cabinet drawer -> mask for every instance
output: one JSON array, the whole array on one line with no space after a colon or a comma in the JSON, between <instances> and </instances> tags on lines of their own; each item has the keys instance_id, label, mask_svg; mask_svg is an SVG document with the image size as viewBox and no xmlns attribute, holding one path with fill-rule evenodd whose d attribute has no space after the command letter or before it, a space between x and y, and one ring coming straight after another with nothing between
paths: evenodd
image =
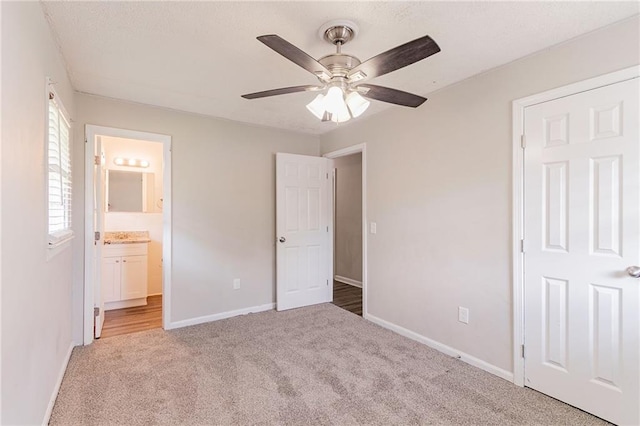
<instances>
[{"instance_id":1,"label":"cabinet drawer","mask_svg":"<svg viewBox=\"0 0 640 426\"><path fill-rule=\"evenodd\" d=\"M103 247L103 257L117 257L121 256L142 255L147 255L148 249L148 243L134 243L130 244L105 244Z\"/></svg>"}]
</instances>

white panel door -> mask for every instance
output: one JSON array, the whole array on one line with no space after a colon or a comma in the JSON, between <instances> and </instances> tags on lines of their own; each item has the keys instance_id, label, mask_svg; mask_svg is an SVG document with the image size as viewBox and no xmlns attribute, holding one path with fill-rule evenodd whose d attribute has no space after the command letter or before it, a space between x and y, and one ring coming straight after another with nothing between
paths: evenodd
<instances>
[{"instance_id":1,"label":"white panel door","mask_svg":"<svg viewBox=\"0 0 640 426\"><path fill-rule=\"evenodd\" d=\"M640 142L638 128L638 78L528 107L525 111L526 148L524 152L525 164L525 385L618 424L640 424L639 368L640 308L640 280L629 275L625 268L640 264Z\"/></svg>"},{"instance_id":2,"label":"white panel door","mask_svg":"<svg viewBox=\"0 0 640 426\"><path fill-rule=\"evenodd\" d=\"M329 282L331 265L329 246L328 159L324 158L278 153L276 157L276 202L277 310L283 310L332 301L331 286Z\"/></svg>"},{"instance_id":3,"label":"white panel door","mask_svg":"<svg viewBox=\"0 0 640 426\"><path fill-rule=\"evenodd\" d=\"M100 338L104 322L104 302L103 293L101 286L102 249L104 234L104 199L106 176L106 170L104 166L105 160L105 156L102 148L101 137L97 135L94 146L94 159L98 159L94 163L94 198L93 202L94 206L93 216L94 224L94 229L99 237L94 242L93 263L94 261L94 307L99 308L98 314L94 320L94 338Z\"/></svg>"}]
</instances>

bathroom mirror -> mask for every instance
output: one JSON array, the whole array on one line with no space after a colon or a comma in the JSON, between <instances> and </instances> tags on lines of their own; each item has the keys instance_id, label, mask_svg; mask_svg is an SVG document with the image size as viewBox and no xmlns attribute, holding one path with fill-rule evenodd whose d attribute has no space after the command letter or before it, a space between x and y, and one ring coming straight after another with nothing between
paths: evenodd
<instances>
[{"instance_id":1,"label":"bathroom mirror","mask_svg":"<svg viewBox=\"0 0 640 426\"><path fill-rule=\"evenodd\" d=\"M154 190L154 174L134 171L107 170L106 189L106 202L105 204L107 212L153 212Z\"/></svg>"}]
</instances>

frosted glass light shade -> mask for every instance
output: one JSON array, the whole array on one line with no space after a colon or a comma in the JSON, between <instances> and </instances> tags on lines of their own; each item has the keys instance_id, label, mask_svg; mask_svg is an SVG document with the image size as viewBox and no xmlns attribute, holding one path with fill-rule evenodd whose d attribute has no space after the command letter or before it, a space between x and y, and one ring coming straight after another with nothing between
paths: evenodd
<instances>
[{"instance_id":1,"label":"frosted glass light shade","mask_svg":"<svg viewBox=\"0 0 640 426\"><path fill-rule=\"evenodd\" d=\"M312 113L319 119L322 120L325 112L325 108L324 101L325 96L323 94L319 94L313 101L306 105L307 109Z\"/></svg>"},{"instance_id":2,"label":"frosted glass light shade","mask_svg":"<svg viewBox=\"0 0 640 426\"><path fill-rule=\"evenodd\" d=\"M332 114L331 119L333 122L340 123L345 122L351 119L351 115L347 106L348 105L343 102L341 107L340 108L337 112Z\"/></svg>"},{"instance_id":3,"label":"frosted glass light shade","mask_svg":"<svg viewBox=\"0 0 640 426\"><path fill-rule=\"evenodd\" d=\"M324 99L324 106L327 111L332 114L338 114L342 109L345 105L343 92L341 88L336 86L332 86L328 91Z\"/></svg>"},{"instance_id":4,"label":"frosted glass light shade","mask_svg":"<svg viewBox=\"0 0 640 426\"><path fill-rule=\"evenodd\" d=\"M370 106L370 102L363 97L357 92L353 91L346 97L346 102L352 115L354 118L359 116Z\"/></svg>"}]
</instances>

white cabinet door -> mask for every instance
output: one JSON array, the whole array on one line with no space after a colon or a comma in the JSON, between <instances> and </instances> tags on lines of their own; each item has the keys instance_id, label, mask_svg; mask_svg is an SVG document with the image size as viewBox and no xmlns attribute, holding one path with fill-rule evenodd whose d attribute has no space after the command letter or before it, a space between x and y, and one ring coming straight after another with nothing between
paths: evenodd
<instances>
[{"instance_id":1,"label":"white cabinet door","mask_svg":"<svg viewBox=\"0 0 640 426\"><path fill-rule=\"evenodd\" d=\"M640 264L640 139L638 128L638 78L528 107L525 112L526 147L524 152L525 164L525 385L531 387L617 424L640 424L640 343L640 281L627 275L626 267Z\"/></svg>"},{"instance_id":2,"label":"white cabinet door","mask_svg":"<svg viewBox=\"0 0 640 426\"><path fill-rule=\"evenodd\" d=\"M102 269L101 274L102 278L101 283L103 299L103 302L106 303L120 300L121 294L120 278L121 274L121 257L105 257L102 261Z\"/></svg>"},{"instance_id":3,"label":"white cabinet door","mask_svg":"<svg viewBox=\"0 0 640 426\"><path fill-rule=\"evenodd\" d=\"M143 298L147 296L147 256L122 256L121 291L121 300L126 300L130 299Z\"/></svg>"},{"instance_id":4,"label":"white cabinet door","mask_svg":"<svg viewBox=\"0 0 640 426\"><path fill-rule=\"evenodd\" d=\"M331 288L329 284L331 264L329 253L329 244L328 219L329 215L328 192L328 160L324 158L278 153L276 157L276 187L277 289L277 311L332 301Z\"/></svg>"}]
</instances>

